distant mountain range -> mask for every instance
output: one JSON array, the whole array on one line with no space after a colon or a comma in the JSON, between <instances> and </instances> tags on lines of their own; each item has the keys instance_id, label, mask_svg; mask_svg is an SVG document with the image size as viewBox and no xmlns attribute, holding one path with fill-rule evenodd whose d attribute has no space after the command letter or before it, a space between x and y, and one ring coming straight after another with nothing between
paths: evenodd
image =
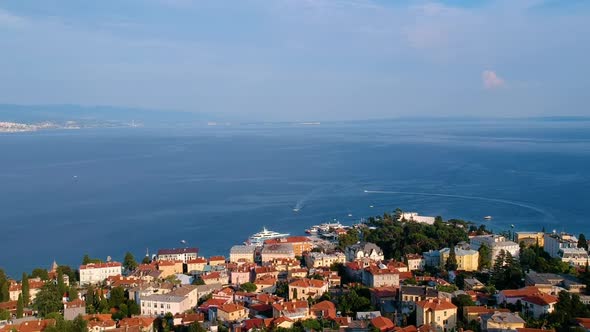
<instances>
[{"instance_id":1,"label":"distant mountain range","mask_svg":"<svg viewBox=\"0 0 590 332\"><path fill-rule=\"evenodd\" d=\"M202 123L211 120L215 120L214 118L201 113L160 110L150 110L134 108L103 106L57 105L28 105L0 104L0 121L33 124L31 123L50 122L65 122L69 121L84 122L127 123L126 124L134 122L147 125L170 124L189 124Z\"/></svg>"}]
</instances>

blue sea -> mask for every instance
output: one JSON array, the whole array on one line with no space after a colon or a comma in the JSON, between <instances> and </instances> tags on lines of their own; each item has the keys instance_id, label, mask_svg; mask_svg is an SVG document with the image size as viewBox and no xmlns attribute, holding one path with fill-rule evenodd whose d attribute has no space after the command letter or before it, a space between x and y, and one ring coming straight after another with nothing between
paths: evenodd
<instances>
[{"instance_id":1,"label":"blue sea","mask_svg":"<svg viewBox=\"0 0 590 332\"><path fill-rule=\"evenodd\" d=\"M466 219L498 231L507 230L513 224L516 230L556 230L577 233L590 232L590 122L580 121L500 120L461 121L406 120L350 123L324 123L318 125L266 124L153 128L96 129L9 134L0 135L0 267L15 278L36 267L49 267L54 259L60 264L79 265L83 255L120 260L127 250L133 252L138 259L161 248L182 246L181 240L199 248L201 255L227 255L232 245L241 243L264 226L276 231L300 235L308 226L335 219L347 224L397 208L426 215ZM490 222L482 219L487 215L494 216Z\"/></svg>"}]
</instances>

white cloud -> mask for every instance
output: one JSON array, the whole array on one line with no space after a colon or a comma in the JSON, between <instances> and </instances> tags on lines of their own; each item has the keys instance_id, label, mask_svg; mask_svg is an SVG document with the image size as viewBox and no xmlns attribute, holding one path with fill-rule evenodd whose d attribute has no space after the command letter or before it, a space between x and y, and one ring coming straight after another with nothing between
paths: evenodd
<instances>
[{"instance_id":1,"label":"white cloud","mask_svg":"<svg viewBox=\"0 0 590 332\"><path fill-rule=\"evenodd\" d=\"M498 88L504 86L505 82L502 78L497 75L494 71L490 70L484 70L482 73L482 81L484 88L489 89L493 89Z\"/></svg>"}]
</instances>

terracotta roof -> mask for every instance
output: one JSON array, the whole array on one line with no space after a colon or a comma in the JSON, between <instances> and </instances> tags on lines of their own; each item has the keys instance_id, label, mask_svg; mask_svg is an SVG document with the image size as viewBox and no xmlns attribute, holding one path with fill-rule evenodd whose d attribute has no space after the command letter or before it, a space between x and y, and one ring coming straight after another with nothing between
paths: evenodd
<instances>
[{"instance_id":1,"label":"terracotta roof","mask_svg":"<svg viewBox=\"0 0 590 332\"><path fill-rule=\"evenodd\" d=\"M371 324L376 328L382 331L390 330L394 328L395 324L389 319L385 317L381 316L371 319Z\"/></svg>"},{"instance_id":2,"label":"terracotta roof","mask_svg":"<svg viewBox=\"0 0 590 332\"><path fill-rule=\"evenodd\" d=\"M187 260L187 264L203 264L207 263L207 261L206 259L201 257L197 257L196 259Z\"/></svg>"},{"instance_id":3,"label":"terracotta roof","mask_svg":"<svg viewBox=\"0 0 590 332\"><path fill-rule=\"evenodd\" d=\"M278 325L279 325L285 322L292 322L294 321L290 319L287 317L284 316L274 319L273 324Z\"/></svg>"},{"instance_id":4,"label":"terracotta roof","mask_svg":"<svg viewBox=\"0 0 590 332\"><path fill-rule=\"evenodd\" d=\"M307 242L311 242L311 241L308 237L302 236L292 236L284 238L271 239L264 241L264 244L270 244L268 245L283 243L296 243Z\"/></svg>"},{"instance_id":5,"label":"terracotta roof","mask_svg":"<svg viewBox=\"0 0 590 332\"><path fill-rule=\"evenodd\" d=\"M267 322L266 320L258 318L253 318L255 319L249 319L244 321L244 329L242 330L248 331L252 329L262 329L268 327Z\"/></svg>"},{"instance_id":6,"label":"terracotta roof","mask_svg":"<svg viewBox=\"0 0 590 332\"><path fill-rule=\"evenodd\" d=\"M221 277L221 273L219 272L213 272L211 273L206 275L202 275L201 278L201 279L205 280L210 279L216 279Z\"/></svg>"},{"instance_id":7,"label":"terracotta roof","mask_svg":"<svg viewBox=\"0 0 590 332\"><path fill-rule=\"evenodd\" d=\"M303 278L294 281L289 284L290 287L300 287L311 288L309 287L316 288L321 288L326 286L327 284L325 281L313 279Z\"/></svg>"},{"instance_id":8,"label":"terracotta roof","mask_svg":"<svg viewBox=\"0 0 590 332\"><path fill-rule=\"evenodd\" d=\"M271 276L265 276L258 278L254 283L254 284L259 285L272 285L276 284L277 280L277 279Z\"/></svg>"},{"instance_id":9,"label":"terracotta roof","mask_svg":"<svg viewBox=\"0 0 590 332\"><path fill-rule=\"evenodd\" d=\"M288 301L290 302L279 303L281 304L277 303L273 304L273 308L279 311L297 311L297 309L307 309L308 307L308 302L306 301Z\"/></svg>"},{"instance_id":10,"label":"terracotta roof","mask_svg":"<svg viewBox=\"0 0 590 332\"><path fill-rule=\"evenodd\" d=\"M457 309L457 307L447 299L440 299L436 298L438 299L432 299L421 301L416 302L417 306L421 307L427 310L435 310L433 311L446 310Z\"/></svg>"},{"instance_id":11,"label":"terracotta roof","mask_svg":"<svg viewBox=\"0 0 590 332\"><path fill-rule=\"evenodd\" d=\"M417 332L417 330L416 326L412 325L408 325L410 326L402 327L396 327L395 326L394 331L399 332Z\"/></svg>"},{"instance_id":12,"label":"terracotta roof","mask_svg":"<svg viewBox=\"0 0 590 332\"><path fill-rule=\"evenodd\" d=\"M119 323L119 326L132 327L138 326L139 327L148 327L152 325L155 319L151 317L139 316L135 316L137 317L126 318L122 319Z\"/></svg>"},{"instance_id":13,"label":"terracotta roof","mask_svg":"<svg viewBox=\"0 0 590 332\"><path fill-rule=\"evenodd\" d=\"M576 322L581 326L587 329L590 329L590 318L575 318Z\"/></svg>"},{"instance_id":14,"label":"terracotta roof","mask_svg":"<svg viewBox=\"0 0 590 332\"><path fill-rule=\"evenodd\" d=\"M76 299L70 302L64 303L64 307L67 308L81 308L86 306L86 304L84 300L78 299Z\"/></svg>"},{"instance_id":15,"label":"terracotta roof","mask_svg":"<svg viewBox=\"0 0 590 332\"><path fill-rule=\"evenodd\" d=\"M335 310L336 308L334 303L330 301L326 300L324 300L312 306L311 309L313 311L322 311Z\"/></svg>"},{"instance_id":16,"label":"terracotta roof","mask_svg":"<svg viewBox=\"0 0 590 332\"><path fill-rule=\"evenodd\" d=\"M47 327L56 325L56 321L53 319L45 319L43 320L28 321L15 325L7 325L4 327L5 331L10 331L14 328L20 332L36 332L45 330Z\"/></svg>"},{"instance_id":17,"label":"terracotta roof","mask_svg":"<svg viewBox=\"0 0 590 332\"><path fill-rule=\"evenodd\" d=\"M547 306L551 304L556 303L558 302L558 298L554 296L544 293L539 293L529 296L525 296L522 300L523 302L527 302L542 306Z\"/></svg>"},{"instance_id":18,"label":"terracotta roof","mask_svg":"<svg viewBox=\"0 0 590 332\"><path fill-rule=\"evenodd\" d=\"M91 263L86 265L82 265L78 268L81 270L84 269L93 269L104 268L117 267L121 267L122 265L121 263L117 262L109 262L105 263Z\"/></svg>"},{"instance_id":19,"label":"terracotta roof","mask_svg":"<svg viewBox=\"0 0 590 332\"><path fill-rule=\"evenodd\" d=\"M211 256L209 259L209 261L224 261L225 263L225 257L223 256Z\"/></svg>"},{"instance_id":20,"label":"terracotta roof","mask_svg":"<svg viewBox=\"0 0 590 332\"><path fill-rule=\"evenodd\" d=\"M224 304L220 306L219 305L218 310L219 310L230 313L233 312L240 311L245 309L246 308L241 305L237 304Z\"/></svg>"},{"instance_id":21,"label":"terracotta roof","mask_svg":"<svg viewBox=\"0 0 590 332\"><path fill-rule=\"evenodd\" d=\"M500 292L503 296L508 297L521 297L530 296L535 294L540 293L540 292L539 288L531 286L530 286L519 289L513 290L504 290Z\"/></svg>"}]
</instances>

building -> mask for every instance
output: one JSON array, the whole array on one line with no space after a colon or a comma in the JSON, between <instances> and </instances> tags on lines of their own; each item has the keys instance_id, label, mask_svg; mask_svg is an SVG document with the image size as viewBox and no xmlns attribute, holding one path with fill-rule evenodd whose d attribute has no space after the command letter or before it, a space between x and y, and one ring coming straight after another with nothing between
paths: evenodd
<instances>
[{"instance_id":1,"label":"building","mask_svg":"<svg viewBox=\"0 0 590 332\"><path fill-rule=\"evenodd\" d=\"M328 282L321 280L303 278L294 281L289 284L289 299L294 301L301 300L306 300L311 297L312 298L318 298L326 292L328 291Z\"/></svg>"},{"instance_id":2,"label":"building","mask_svg":"<svg viewBox=\"0 0 590 332\"><path fill-rule=\"evenodd\" d=\"M187 272L191 274L195 274L200 273L204 271L207 264L207 260L205 258L197 257L199 258L192 259L187 261L186 264L187 268Z\"/></svg>"},{"instance_id":3,"label":"building","mask_svg":"<svg viewBox=\"0 0 590 332\"><path fill-rule=\"evenodd\" d=\"M242 321L248 318L248 309L241 305L237 304L228 303L222 305L217 308L217 320L224 322L231 322Z\"/></svg>"},{"instance_id":4,"label":"building","mask_svg":"<svg viewBox=\"0 0 590 332\"><path fill-rule=\"evenodd\" d=\"M518 328L525 328L525 321L516 313L494 311L496 312L481 315L481 327L482 331L514 331Z\"/></svg>"},{"instance_id":5,"label":"building","mask_svg":"<svg viewBox=\"0 0 590 332\"><path fill-rule=\"evenodd\" d=\"M395 286L399 286L400 282L400 272L396 269L392 268L388 268L382 264L378 267L374 266L364 269L362 277L362 281L364 285L370 288L376 287Z\"/></svg>"},{"instance_id":6,"label":"building","mask_svg":"<svg viewBox=\"0 0 590 332\"><path fill-rule=\"evenodd\" d=\"M158 270L162 272L160 276L160 278L165 278L176 274L183 273L183 262L179 260L173 261L175 260L162 260L164 261L159 261L157 262L157 266Z\"/></svg>"},{"instance_id":7,"label":"building","mask_svg":"<svg viewBox=\"0 0 590 332\"><path fill-rule=\"evenodd\" d=\"M186 285L184 286L178 286L170 292L165 294L158 294L143 296L140 299L141 315L151 316L162 315L169 312L173 314L182 313L196 306L199 298L199 286Z\"/></svg>"},{"instance_id":8,"label":"building","mask_svg":"<svg viewBox=\"0 0 590 332\"><path fill-rule=\"evenodd\" d=\"M234 263L241 262L254 262L255 260L256 246L246 245L234 245L230 250L230 262Z\"/></svg>"},{"instance_id":9,"label":"building","mask_svg":"<svg viewBox=\"0 0 590 332\"><path fill-rule=\"evenodd\" d=\"M544 247L544 233L542 232L516 232L516 242L520 244L520 243L524 243L525 246L529 246L538 245L541 247Z\"/></svg>"},{"instance_id":10,"label":"building","mask_svg":"<svg viewBox=\"0 0 590 332\"><path fill-rule=\"evenodd\" d=\"M561 258L559 252L563 249L574 249L578 248L578 239L573 235L566 233L556 233L555 231L552 233L544 234L544 244L543 248L551 257L556 258Z\"/></svg>"},{"instance_id":11,"label":"building","mask_svg":"<svg viewBox=\"0 0 590 332\"><path fill-rule=\"evenodd\" d=\"M216 266L220 266L225 265L226 261L226 260L224 256L211 256L208 261L210 266L212 267Z\"/></svg>"},{"instance_id":12,"label":"building","mask_svg":"<svg viewBox=\"0 0 590 332\"><path fill-rule=\"evenodd\" d=\"M376 244L367 242L362 242L364 243L359 243L346 247L345 254L347 261L351 262L367 258L374 261L380 261L384 260L384 255L382 249L377 246Z\"/></svg>"},{"instance_id":13,"label":"building","mask_svg":"<svg viewBox=\"0 0 590 332\"><path fill-rule=\"evenodd\" d=\"M282 243L279 244L264 245L261 252L261 261L264 263L270 262L275 260L286 259L295 259L295 254L294 249L292 244L288 243Z\"/></svg>"},{"instance_id":14,"label":"building","mask_svg":"<svg viewBox=\"0 0 590 332\"><path fill-rule=\"evenodd\" d=\"M464 271L477 271L479 263L479 252L475 250L469 249L466 250L458 248L455 248L455 253L457 264L457 270ZM440 266L444 266L450 254L450 248L445 248L440 251L439 259L440 257Z\"/></svg>"},{"instance_id":15,"label":"building","mask_svg":"<svg viewBox=\"0 0 590 332\"><path fill-rule=\"evenodd\" d=\"M424 259L421 255L417 254L407 254L405 257L406 262L409 271L422 270L423 270L426 264Z\"/></svg>"},{"instance_id":16,"label":"building","mask_svg":"<svg viewBox=\"0 0 590 332\"><path fill-rule=\"evenodd\" d=\"M335 264L344 264L346 261L346 257L343 253L337 252L330 254L316 252L312 252L305 255L305 262L307 267L311 268L330 267Z\"/></svg>"},{"instance_id":17,"label":"building","mask_svg":"<svg viewBox=\"0 0 590 332\"><path fill-rule=\"evenodd\" d=\"M482 282L475 278L465 278L464 281L464 290L467 291L473 290L478 291L476 290L481 290L486 287L485 286Z\"/></svg>"},{"instance_id":18,"label":"building","mask_svg":"<svg viewBox=\"0 0 590 332\"><path fill-rule=\"evenodd\" d=\"M336 309L335 304L331 301L326 300L312 305L311 309L311 314L313 317L320 318L335 318L336 316Z\"/></svg>"},{"instance_id":19,"label":"building","mask_svg":"<svg viewBox=\"0 0 590 332\"><path fill-rule=\"evenodd\" d=\"M550 273L539 273L532 271L525 275L525 286L533 286L537 288L542 292L555 295L559 293L562 290L566 290L571 293L584 293L586 288L586 284L573 277L568 275L562 275Z\"/></svg>"},{"instance_id":20,"label":"building","mask_svg":"<svg viewBox=\"0 0 590 332\"><path fill-rule=\"evenodd\" d=\"M85 301L80 299L77 299L70 302L65 302L64 305L64 310L63 314L65 320L71 320L75 319L78 315L82 315L82 316L86 314L86 305Z\"/></svg>"},{"instance_id":21,"label":"building","mask_svg":"<svg viewBox=\"0 0 590 332\"><path fill-rule=\"evenodd\" d=\"M498 304L515 304L522 299L527 296L531 296L540 292L539 288L531 286L528 286L523 288L514 290L512 289L501 290L497 296L497 300Z\"/></svg>"},{"instance_id":22,"label":"building","mask_svg":"<svg viewBox=\"0 0 590 332\"><path fill-rule=\"evenodd\" d=\"M479 249L483 243L490 249L492 262L496 259L502 250L506 253L510 253L514 257L518 257L520 252L520 246L515 242L511 241L507 241L505 237L500 235L494 234L488 235L481 235L475 236L470 238L470 245L471 249L475 250L479 250Z\"/></svg>"},{"instance_id":23,"label":"building","mask_svg":"<svg viewBox=\"0 0 590 332\"><path fill-rule=\"evenodd\" d=\"M159 249L157 255L157 261L168 261L170 260L175 261L181 261L185 263L190 260L196 259L198 256L198 248L174 248L170 249Z\"/></svg>"},{"instance_id":24,"label":"building","mask_svg":"<svg viewBox=\"0 0 590 332\"><path fill-rule=\"evenodd\" d=\"M292 301L280 303L276 303L272 304L273 312L273 318L285 317L295 321L305 320L311 317L308 302L305 300L301 301Z\"/></svg>"},{"instance_id":25,"label":"building","mask_svg":"<svg viewBox=\"0 0 590 332\"><path fill-rule=\"evenodd\" d=\"M287 243L292 245L294 252L295 256L301 257L304 253L309 252L313 248L313 244L311 240L307 237L303 236L288 236L290 237L271 239L267 240L263 243L266 245L283 244Z\"/></svg>"},{"instance_id":26,"label":"building","mask_svg":"<svg viewBox=\"0 0 590 332\"><path fill-rule=\"evenodd\" d=\"M426 267L440 267L441 258L440 257L440 252L437 250L429 250L428 252L424 252L423 255L424 263Z\"/></svg>"},{"instance_id":27,"label":"building","mask_svg":"<svg viewBox=\"0 0 590 332\"><path fill-rule=\"evenodd\" d=\"M589 262L589 256L587 251L583 248L563 248L558 252L559 257L562 261L567 263L573 266L582 267L586 266Z\"/></svg>"},{"instance_id":28,"label":"building","mask_svg":"<svg viewBox=\"0 0 590 332\"><path fill-rule=\"evenodd\" d=\"M421 216L416 212L405 212L407 213L402 213L398 219L398 221L403 222L411 222L422 223L430 225L433 225L435 221L435 217L425 216Z\"/></svg>"},{"instance_id":29,"label":"building","mask_svg":"<svg viewBox=\"0 0 590 332\"><path fill-rule=\"evenodd\" d=\"M557 297L544 293L539 293L530 296L526 296L521 300L522 306L522 314L526 317L532 317L537 319L544 315L549 314L554 311L555 305L558 301Z\"/></svg>"},{"instance_id":30,"label":"building","mask_svg":"<svg viewBox=\"0 0 590 332\"><path fill-rule=\"evenodd\" d=\"M376 329L382 332L392 331L394 329L395 325L389 318L381 316L379 316L372 319L371 320L371 325Z\"/></svg>"},{"instance_id":31,"label":"building","mask_svg":"<svg viewBox=\"0 0 590 332\"><path fill-rule=\"evenodd\" d=\"M416 320L418 326L426 325L430 325L437 331L449 331L455 329L457 320L457 307L448 299L440 299L432 299L416 302Z\"/></svg>"},{"instance_id":32,"label":"building","mask_svg":"<svg viewBox=\"0 0 590 332\"><path fill-rule=\"evenodd\" d=\"M120 276L122 272L122 264L118 262L108 262L106 263L91 263L86 265L82 265L79 267L80 277L80 285L84 285L101 283L109 277L114 276Z\"/></svg>"}]
</instances>

